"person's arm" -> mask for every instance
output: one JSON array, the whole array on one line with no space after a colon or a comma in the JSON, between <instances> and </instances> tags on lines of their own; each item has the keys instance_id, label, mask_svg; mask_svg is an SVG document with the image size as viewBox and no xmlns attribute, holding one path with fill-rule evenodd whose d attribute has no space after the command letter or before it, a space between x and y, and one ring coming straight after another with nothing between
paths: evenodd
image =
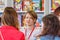
<instances>
[{"instance_id":1,"label":"person's arm","mask_svg":"<svg viewBox=\"0 0 60 40\"><path fill-rule=\"evenodd\" d=\"M21 39L21 40L25 40L25 37L23 33Z\"/></svg>"}]
</instances>

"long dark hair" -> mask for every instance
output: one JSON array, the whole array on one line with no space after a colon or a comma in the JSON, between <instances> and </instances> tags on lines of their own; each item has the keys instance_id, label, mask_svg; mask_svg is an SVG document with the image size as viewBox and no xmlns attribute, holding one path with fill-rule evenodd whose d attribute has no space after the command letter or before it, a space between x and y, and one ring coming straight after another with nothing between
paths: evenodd
<instances>
[{"instance_id":1,"label":"long dark hair","mask_svg":"<svg viewBox=\"0 0 60 40\"><path fill-rule=\"evenodd\" d=\"M49 14L49 15L44 16L42 19L44 25L43 28L42 33L38 36L50 35L48 34L53 35L55 35L53 36L58 35L58 32L60 28L59 23L59 21L57 17L53 14Z\"/></svg>"},{"instance_id":2,"label":"long dark hair","mask_svg":"<svg viewBox=\"0 0 60 40\"><path fill-rule=\"evenodd\" d=\"M55 15L60 16L59 13L60 15L60 6L56 8L54 12Z\"/></svg>"},{"instance_id":3,"label":"long dark hair","mask_svg":"<svg viewBox=\"0 0 60 40\"><path fill-rule=\"evenodd\" d=\"M10 7L6 7L3 13L2 18L2 23L5 24L15 27L17 29L19 29L18 17L17 12L13 9L15 8Z\"/></svg>"}]
</instances>

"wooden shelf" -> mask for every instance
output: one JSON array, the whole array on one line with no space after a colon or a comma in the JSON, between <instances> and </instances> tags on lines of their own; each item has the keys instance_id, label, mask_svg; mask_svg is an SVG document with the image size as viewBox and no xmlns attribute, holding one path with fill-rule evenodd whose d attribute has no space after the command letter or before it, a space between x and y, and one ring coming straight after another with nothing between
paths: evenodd
<instances>
[{"instance_id":1,"label":"wooden shelf","mask_svg":"<svg viewBox=\"0 0 60 40\"><path fill-rule=\"evenodd\" d=\"M17 11L17 13L24 13L28 11L26 11ZM43 11L34 11L37 12L45 12Z\"/></svg>"},{"instance_id":2,"label":"wooden shelf","mask_svg":"<svg viewBox=\"0 0 60 40\"><path fill-rule=\"evenodd\" d=\"M17 13L24 13L28 11L26 11L17 11ZM43 11L34 11L36 12L40 12L38 13L43 12L45 11ZM3 11L0 11L0 13L3 13Z\"/></svg>"}]
</instances>

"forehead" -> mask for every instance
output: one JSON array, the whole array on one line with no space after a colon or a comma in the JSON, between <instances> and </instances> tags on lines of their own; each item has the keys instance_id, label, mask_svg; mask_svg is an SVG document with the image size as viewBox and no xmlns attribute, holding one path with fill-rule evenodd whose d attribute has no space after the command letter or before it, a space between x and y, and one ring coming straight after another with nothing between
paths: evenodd
<instances>
[{"instance_id":1,"label":"forehead","mask_svg":"<svg viewBox=\"0 0 60 40\"><path fill-rule=\"evenodd\" d=\"M28 17L34 19L35 19L31 14L27 13L25 16L25 18Z\"/></svg>"},{"instance_id":2,"label":"forehead","mask_svg":"<svg viewBox=\"0 0 60 40\"><path fill-rule=\"evenodd\" d=\"M26 16L31 17L33 17L32 14L28 13L27 12Z\"/></svg>"}]
</instances>

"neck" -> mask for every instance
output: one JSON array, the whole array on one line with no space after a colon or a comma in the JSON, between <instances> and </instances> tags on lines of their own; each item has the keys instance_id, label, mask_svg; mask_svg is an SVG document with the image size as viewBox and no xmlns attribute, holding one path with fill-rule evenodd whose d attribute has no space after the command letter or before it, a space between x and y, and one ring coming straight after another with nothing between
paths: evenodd
<instances>
[{"instance_id":1,"label":"neck","mask_svg":"<svg viewBox=\"0 0 60 40\"><path fill-rule=\"evenodd\" d=\"M28 29L31 30L34 28L34 25L30 25L32 26L27 26Z\"/></svg>"}]
</instances>

